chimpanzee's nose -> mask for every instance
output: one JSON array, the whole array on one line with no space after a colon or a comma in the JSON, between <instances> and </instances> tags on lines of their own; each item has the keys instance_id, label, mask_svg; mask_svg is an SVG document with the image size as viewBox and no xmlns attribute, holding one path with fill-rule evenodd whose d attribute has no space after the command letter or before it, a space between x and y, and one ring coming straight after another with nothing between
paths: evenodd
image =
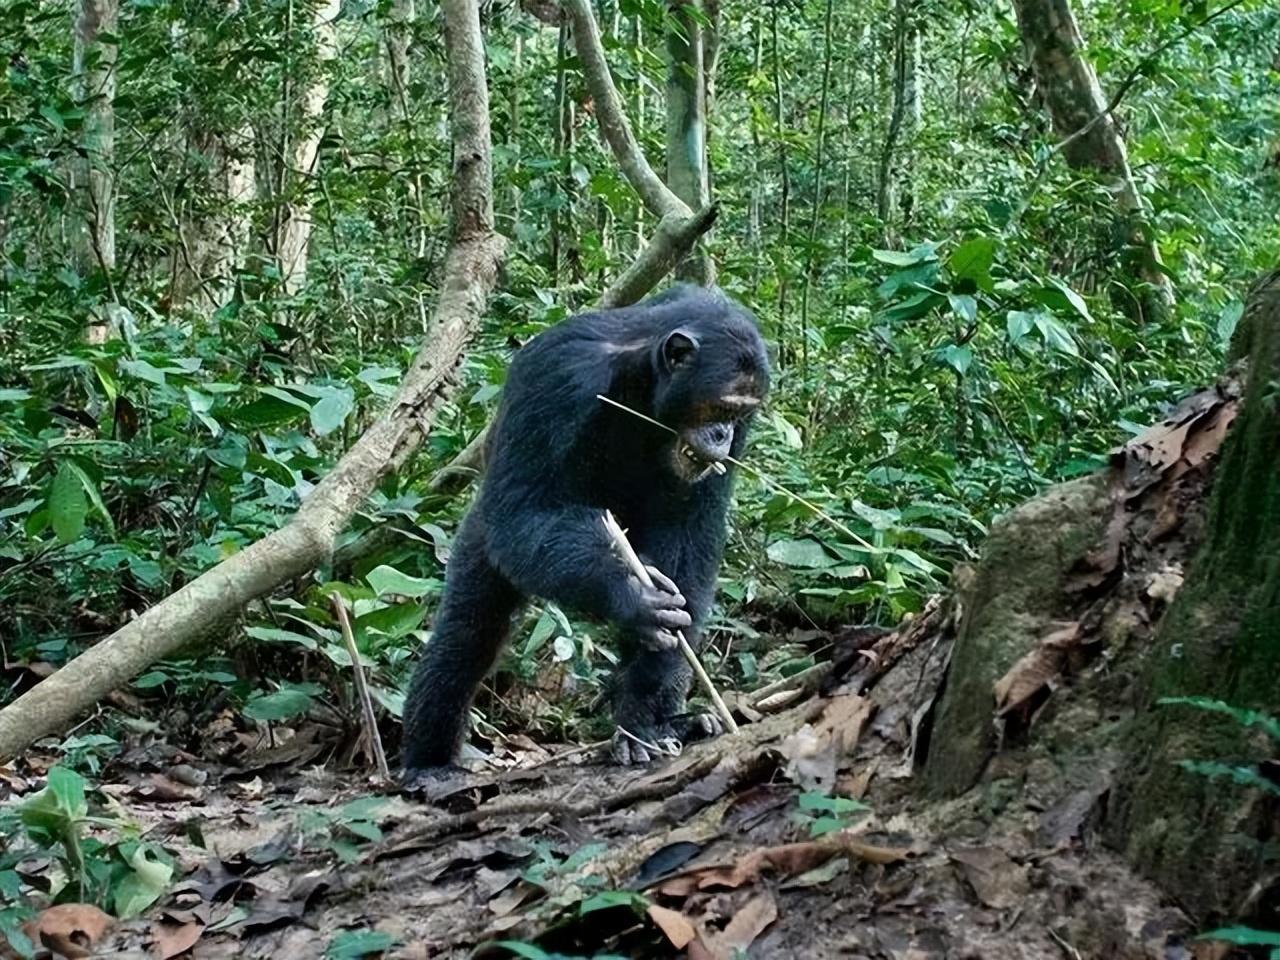
<instances>
[{"instance_id":1,"label":"chimpanzee's nose","mask_svg":"<svg viewBox=\"0 0 1280 960\"><path fill-rule=\"evenodd\" d=\"M713 446L717 448L726 448L730 445L732 438L732 428L729 424L719 423L710 426L708 432Z\"/></svg>"}]
</instances>

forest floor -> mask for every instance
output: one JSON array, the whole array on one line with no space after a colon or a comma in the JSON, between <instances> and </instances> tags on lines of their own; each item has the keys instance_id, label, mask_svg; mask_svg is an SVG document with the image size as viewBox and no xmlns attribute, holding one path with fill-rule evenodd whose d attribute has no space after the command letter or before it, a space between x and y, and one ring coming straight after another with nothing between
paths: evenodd
<instances>
[{"instance_id":1,"label":"forest floor","mask_svg":"<svg viewBox=\"0 0 1280 960\"><path fill-rule=\"evenodd\" d=\"M997 523L980 565L957 572L956 589L892 632L848 629L831 637L832 661L810 675L811 686L741 710L753 719L737 735L691 746L676 760L645 769L617 768L591 750L513 740L495 753L507 769L471 776L426 799L316 765L330 750L322 726L275 729L271 743L237 730L230 711L222 728L209 730L209 755L195 758L148 734L104 771L100 787L179 859L175 888L141 918L100 930L90 908L65 908L42 918L46 943L73 936L114 957L391 957L494 956L749 957L974 958L1225 958L1227 949L1198 940L1188 917L1103 843L1108 794L1117 778L1117 738L1137 696L1132 678L1198 539L1206 475L1238 402L1230 386L1204 392L1115 455L1111 472L1056 488ZM1017 600L1012 630L999 604L1036 577L1054 580L1039 611ZM983 637L1021 637L975 666L952 656L957 637L982 649ZM969 696L984 718L960 730ZM29 753L22 766L37 773L43 760ZM0 771L17 788L19 770Z\"/></svg>"}]
</instances>

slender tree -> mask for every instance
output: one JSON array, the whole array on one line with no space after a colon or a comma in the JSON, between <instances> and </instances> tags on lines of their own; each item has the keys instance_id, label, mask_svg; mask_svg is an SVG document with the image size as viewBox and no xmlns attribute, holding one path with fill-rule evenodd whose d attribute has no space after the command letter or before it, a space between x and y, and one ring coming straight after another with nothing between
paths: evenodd
<instances>
[{"instance_id":1,"label":"slender tree","mask_svg":"<svg viewBox=\"0 0 1280 960\"><path fill-rule=\"evenodd\" d=\"M1129 163L1127 147L1094 70L1083 51L1084 42L1069 0L1014 0L1019 29L1029 55L1039 91L1056 134L1062 138L1060 148L1067 163L1073 168L1094 170L1108 182L1115 199L1119 232L1127 244L1130 275L1145 291L1134 302L1144 317L1159 318L1173 305L1173 289L1162 263L1156 240Z\"/></svg>"}]
</instances>

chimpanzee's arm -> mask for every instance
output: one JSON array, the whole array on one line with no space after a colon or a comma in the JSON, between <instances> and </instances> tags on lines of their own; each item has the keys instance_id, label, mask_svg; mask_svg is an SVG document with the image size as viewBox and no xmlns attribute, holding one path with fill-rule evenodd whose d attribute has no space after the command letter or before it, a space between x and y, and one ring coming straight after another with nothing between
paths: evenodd
<instances>
[{"instance_id":1,"label":"chimpanzee's arm","mask_svg":"<svg viewBox=\"0 0 1280 960\"><path fill-rule=\"evenodd\" d=\"M645 587L634 577L614 551L603 526L603 509L577 504L552 505L535 501L521 503L510 498L501 498L496 502L483 504L487 515L502 516L502 524L489 530L488 555L492 564L520 590L624 625L658 648L674 644L674 631L688 628L692 622L684 598L671 583L668 589Z\"/></svg>"}]
</instances>

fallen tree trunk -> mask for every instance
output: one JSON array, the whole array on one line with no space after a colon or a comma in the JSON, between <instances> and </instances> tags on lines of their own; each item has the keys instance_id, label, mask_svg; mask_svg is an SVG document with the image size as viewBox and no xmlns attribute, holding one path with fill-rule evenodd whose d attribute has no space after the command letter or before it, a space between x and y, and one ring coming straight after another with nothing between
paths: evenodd
<instances>
[{"instance_id":1,"label":"fallen tree trunk","mask_svg":"<svg viewBox=\"0 0 1280 960\"><path fill-rule=\"evenodd\" d=\"M307 572L331 556L336 538L382 476L398 467L424 439L432 421L452 389L464 349L478 323L494 285L506 243L494 230L488 96L477 0L446 0L442 3L449 82L449 106L454 145L452 196L452 244L435 310L431 336L412 365L388 410L369 428L318 485L287 525L214 567L90 649L0 711L0 760L10 758L39 738L64 731L80 713L162 657L169 656L237 614L250 601Z\"/></svg>"}]
</instances>

